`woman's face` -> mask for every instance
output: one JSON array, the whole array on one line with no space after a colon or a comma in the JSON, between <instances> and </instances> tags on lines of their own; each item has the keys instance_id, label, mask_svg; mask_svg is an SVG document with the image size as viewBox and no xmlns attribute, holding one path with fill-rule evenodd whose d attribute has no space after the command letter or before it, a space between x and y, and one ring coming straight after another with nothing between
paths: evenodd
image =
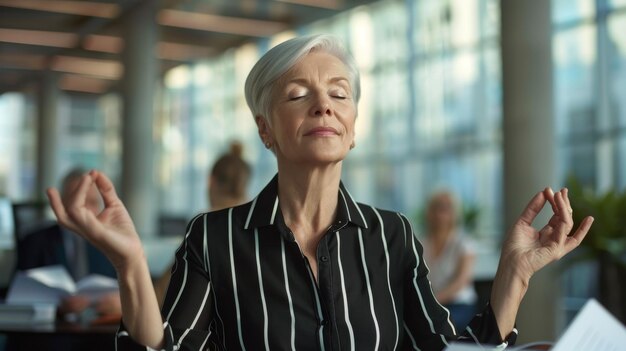
<instances>
[{"instance_id":1,"label":"woman's face","mask_svg":"<svg viewBox=\"0 0 626 351\"><path fill-rule=\"evenodd\" d=\"M428 207L427 214L428 225L430 230L436 232L447 230L452 230L456 224L456 216L454 204L452 197L448 193L443 193L434 196L431 200Z\"/></svg>"},{"instance_id":2,"label":"woman's face","mask_svg":"<svg viewBox=\"0 0 626 351\"><path fill-rule=\"evenodd\" d=\"M264 142L270 142L279 161L316 164L326 164L340 161L344 159L354 139L354 126L356 115L356 104L353 98L348 72L343 62L331 54L313 51L304 57L276 83L272 96L270 124L263 118L257 118L259 133Z\"/></svg>"}]
</instances>

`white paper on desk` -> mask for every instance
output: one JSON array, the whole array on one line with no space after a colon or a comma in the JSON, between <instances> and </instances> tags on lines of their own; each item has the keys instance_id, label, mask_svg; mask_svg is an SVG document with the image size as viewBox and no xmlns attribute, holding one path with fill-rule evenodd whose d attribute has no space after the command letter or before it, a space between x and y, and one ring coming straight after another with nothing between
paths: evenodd
<instances>
[{"instance_id":1,"label":"white paper on desk","mask_svg":"<svg viewBox=\"0 0 626 351\"><path fill-rule=\"evenodd\" d=\"M11 285L7 294L6 303L13 304L50 303L58 305L62 299L72 295L80 294L87 297L92 301L94 301L104 294L119 290L116 279L99 275L90 275L75 283L64 267L59 265L36 268L17 273Z\"/></svg>"},{"instance_id":2,"label":"white paper on desk","mask_svg":"<svg viewBox=\"0 0 626 351\"><path fill-rule=\"evenodd\" d=\"M491 350L491 349L480 346L474 345L474 344L455 342L456 343L452 343L447 347L446 347L444 351L480 351Z\"/></svg>"},{"instance_id":3,"label":"white paper on desk","mask_svg":"<svg viewBox=\"0 0 626 351\"><path fill-rule=\"evenodd\" d=\"M569 351L574 350L597 351L617 351L624 350L624 345L626 345L626 328L612 315L594 299L590 299L586 303L551 351Z\"/></svg>"}]
</instances>

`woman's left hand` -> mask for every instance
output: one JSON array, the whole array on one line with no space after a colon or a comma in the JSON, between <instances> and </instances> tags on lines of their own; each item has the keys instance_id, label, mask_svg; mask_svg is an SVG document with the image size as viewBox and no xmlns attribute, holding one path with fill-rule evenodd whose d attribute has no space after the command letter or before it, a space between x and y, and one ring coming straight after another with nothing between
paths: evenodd
<instances>
[{"instance_id":1,"label":"woman's left hand","mask_svg":"<svg viewBox=\"0 0 626 351\"><path fill-rule=\"evenodd\" d=\"M533 274L551 262L559 259L577 247L585 237L593 222L593 217L586 217L572 235L573 223L572 210L568 196L568 190L565 188L555 193L548 187L532 199L510 231L502 249L502 259L509 263L509 268L513 269L513 273L527 282ZM551 203L553 214L548 222L542 229L538 230L533 227L532 223L547 201Z\"/></svg>"}]
</instances>

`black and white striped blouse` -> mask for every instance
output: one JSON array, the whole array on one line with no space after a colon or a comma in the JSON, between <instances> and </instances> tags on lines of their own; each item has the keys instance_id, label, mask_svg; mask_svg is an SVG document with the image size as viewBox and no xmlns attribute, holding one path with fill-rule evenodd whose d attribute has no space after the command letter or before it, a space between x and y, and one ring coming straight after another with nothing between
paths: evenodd
<instances>
[{"instance_id":1,"label":"black and white striped blouse","mask_svg":"<svg viewBox=\"0 0 626 351\"><path fill-rule=\"evenodd\" d=\"M314 278L309 264L283 219L278 201L278 180L277 175L252 202L237 207L199 215L190 222L184 241L178 251L162 313L165 322L166 350L441 350L452 340L497 344L501 350L516 338L514 332L505 343L501 340L493 313L488 304L459 337L450 321L448 311L435 300L427 276L428 270L422 258L422 247L413 234L409 220L400 214L356 203L341 183L336 220L319 243L317 250L318 283ZM141 349L128 334L122 325L116 339L119 350Z\"/></svg>"}]
</instances>

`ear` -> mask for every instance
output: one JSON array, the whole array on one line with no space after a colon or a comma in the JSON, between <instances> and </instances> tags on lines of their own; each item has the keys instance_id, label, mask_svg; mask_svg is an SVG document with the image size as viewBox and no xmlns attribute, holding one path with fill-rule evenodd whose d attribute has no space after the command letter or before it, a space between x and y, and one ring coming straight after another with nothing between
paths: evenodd
<instances>
[{"instance_id":1,"label":"ear","mask_svg":"<svg viewBox=\"0 0 626 351\"><path fill-rule=\"evenodd\" d=\"M260 137L262 142L265 144L268 142L272 143L273 139L270 126L266 118L260 115L255 116L255 121L257 125L258 131Z\"/></svg>"}]
</instances>

